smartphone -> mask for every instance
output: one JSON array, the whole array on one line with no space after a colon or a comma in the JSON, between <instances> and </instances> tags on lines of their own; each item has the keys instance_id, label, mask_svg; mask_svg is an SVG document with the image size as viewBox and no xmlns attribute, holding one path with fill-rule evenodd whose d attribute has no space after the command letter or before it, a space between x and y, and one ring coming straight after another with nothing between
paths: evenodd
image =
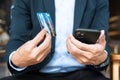
<instances>
[{"instance_id":1,"label":"smartphone","mask_svg":"<svg viewBox=\"0 0 120 80\"><path fill-rule=\"evenodd\" d=\"M99 30L91 29L83 29L79 28L75 30L73 34L74 37L78 40L84 43L89 44L95 44L97 41L100 35L100 31Z\"/></svg>"}]
</instances>

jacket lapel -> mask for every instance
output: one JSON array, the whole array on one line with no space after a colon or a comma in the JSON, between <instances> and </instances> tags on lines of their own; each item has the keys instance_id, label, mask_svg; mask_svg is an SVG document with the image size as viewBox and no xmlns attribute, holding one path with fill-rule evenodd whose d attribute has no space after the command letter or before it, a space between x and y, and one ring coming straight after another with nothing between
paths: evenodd
<instances>
[{"instance_id":1,"label":"jacket lapel","mask_svg":"<svg viewBox=\"0 0 120 80\"><path fill-rule=\"evenodd\" d=\"M74 20L74 31L75 29L80 27L80 25L84 11L86 6L87 0L76 0L75 5L75 10L74 17L75 15Z\"/></svg>"},{"instance_id":2,"label":"jacket lapel","mask_svg":"<svg viewBox=\"0 0 120 80\"><path fill-rule=\"evenodd\" d=\"M79 26L80 28L80 22L81 24L82 17L84 13L85 8L86 6L87 0L76 0L75 5L75 10L74 17L75 15L74 20L74 29L78 28ZM54 0L43 0L43 3L45 7L46 11L50 13L54 26L55 26L55 9Z\"/></svg>"},{"instance_id":3,"label":"jacket lapel","mask_svg":"<svg viewBox=\"0 0 120 80\"><path fill-rule=\"evenodd\" d=\"M55 7L54 0L43 0L43 3L45 7L47 13L48 12L49 12L51 16L53 23L54 27L55 25Z\"/></svg>"},{"instance_id":4,"label":"jacket lapel","mask_svg":"<svg viewBox=\"0 0 120 80\"><path fill-rule=\"evenodd\" d=\"M43 0L43 3L45 7L47 13L48 11L50 15L51 16L54 27L55 30L55 7L54 0ZM52 37L52 44L51 53L53 54L55 50L55 37Z\"/></svg>"}]
</instances>

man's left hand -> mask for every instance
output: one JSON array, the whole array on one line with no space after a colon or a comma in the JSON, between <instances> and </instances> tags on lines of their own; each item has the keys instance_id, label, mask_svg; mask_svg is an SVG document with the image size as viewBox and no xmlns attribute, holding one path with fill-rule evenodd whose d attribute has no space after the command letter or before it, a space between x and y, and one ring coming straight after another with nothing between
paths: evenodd
<instances>
[{"instance_id":1,"label":"man's left hand","mask_svg":"<svg viewBox=\"0 0 120 80\"><path fill-rule=\"evenodd\" d=\"M104 30L102 30L98 40L97 40L96 44L86 44L79 41L72 36L73 35L68 36L66 43L66 44L68 51L79 63L87 65L98 65L105 61L107 57L107 54L105 52L106 40L105 39Z\"/></svg>"}]
</instances>

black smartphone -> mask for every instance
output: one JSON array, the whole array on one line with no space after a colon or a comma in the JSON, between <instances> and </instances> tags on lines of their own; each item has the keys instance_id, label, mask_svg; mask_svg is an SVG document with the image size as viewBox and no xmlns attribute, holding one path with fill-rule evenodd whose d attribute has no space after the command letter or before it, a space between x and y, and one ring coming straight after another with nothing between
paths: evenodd
<instances>
[{"instance_id":1,"label":"black smartphone","mask_svg":"<svg viewBox=\"0 0 120 80\"><path fill-rule=\"evenodd\" d=\"M83 29L79 28L75 30L73 34L74 37L78 40L84 43L91 44L95 44L98 39L100 35L100 31L99 30L91 29Z\"/></svg>"}]
</instances>

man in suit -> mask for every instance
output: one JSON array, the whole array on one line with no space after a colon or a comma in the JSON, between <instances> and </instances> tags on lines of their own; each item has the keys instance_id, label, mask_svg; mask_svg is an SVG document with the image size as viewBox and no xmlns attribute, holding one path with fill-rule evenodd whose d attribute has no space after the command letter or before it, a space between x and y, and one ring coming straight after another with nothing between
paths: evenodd
<instances>
[{"instance_id":1,"label":"man in suit","mask_svg":"<svg viewBox=\"0 0 120 80\"><path fill-rule=\"evenodd\" d=\"M6 56L8 67L13 76L12 78L20 79L21 80L49 80L74 80L72 79L81 80L110 80L106 78L99 72L102 70L106 69L107 66L109 62L109 54L108 37L107 32L108 34L109 19L108 0L14 0L14 2L11 8L11 18L10 35L10 39L7 45L6 50ZM101 30L101 33L98 40L96 44L86 44L81 42L74 38L72 34L75 29L76 29L79 28L96 29ZM39 12L44 13L49 13L52 19L54 27L56 32L56 36L55 37L51 37L51 35L47 33L46 29L41 29L38 19L36 14Z\"/></svg>"}]
</instances>

